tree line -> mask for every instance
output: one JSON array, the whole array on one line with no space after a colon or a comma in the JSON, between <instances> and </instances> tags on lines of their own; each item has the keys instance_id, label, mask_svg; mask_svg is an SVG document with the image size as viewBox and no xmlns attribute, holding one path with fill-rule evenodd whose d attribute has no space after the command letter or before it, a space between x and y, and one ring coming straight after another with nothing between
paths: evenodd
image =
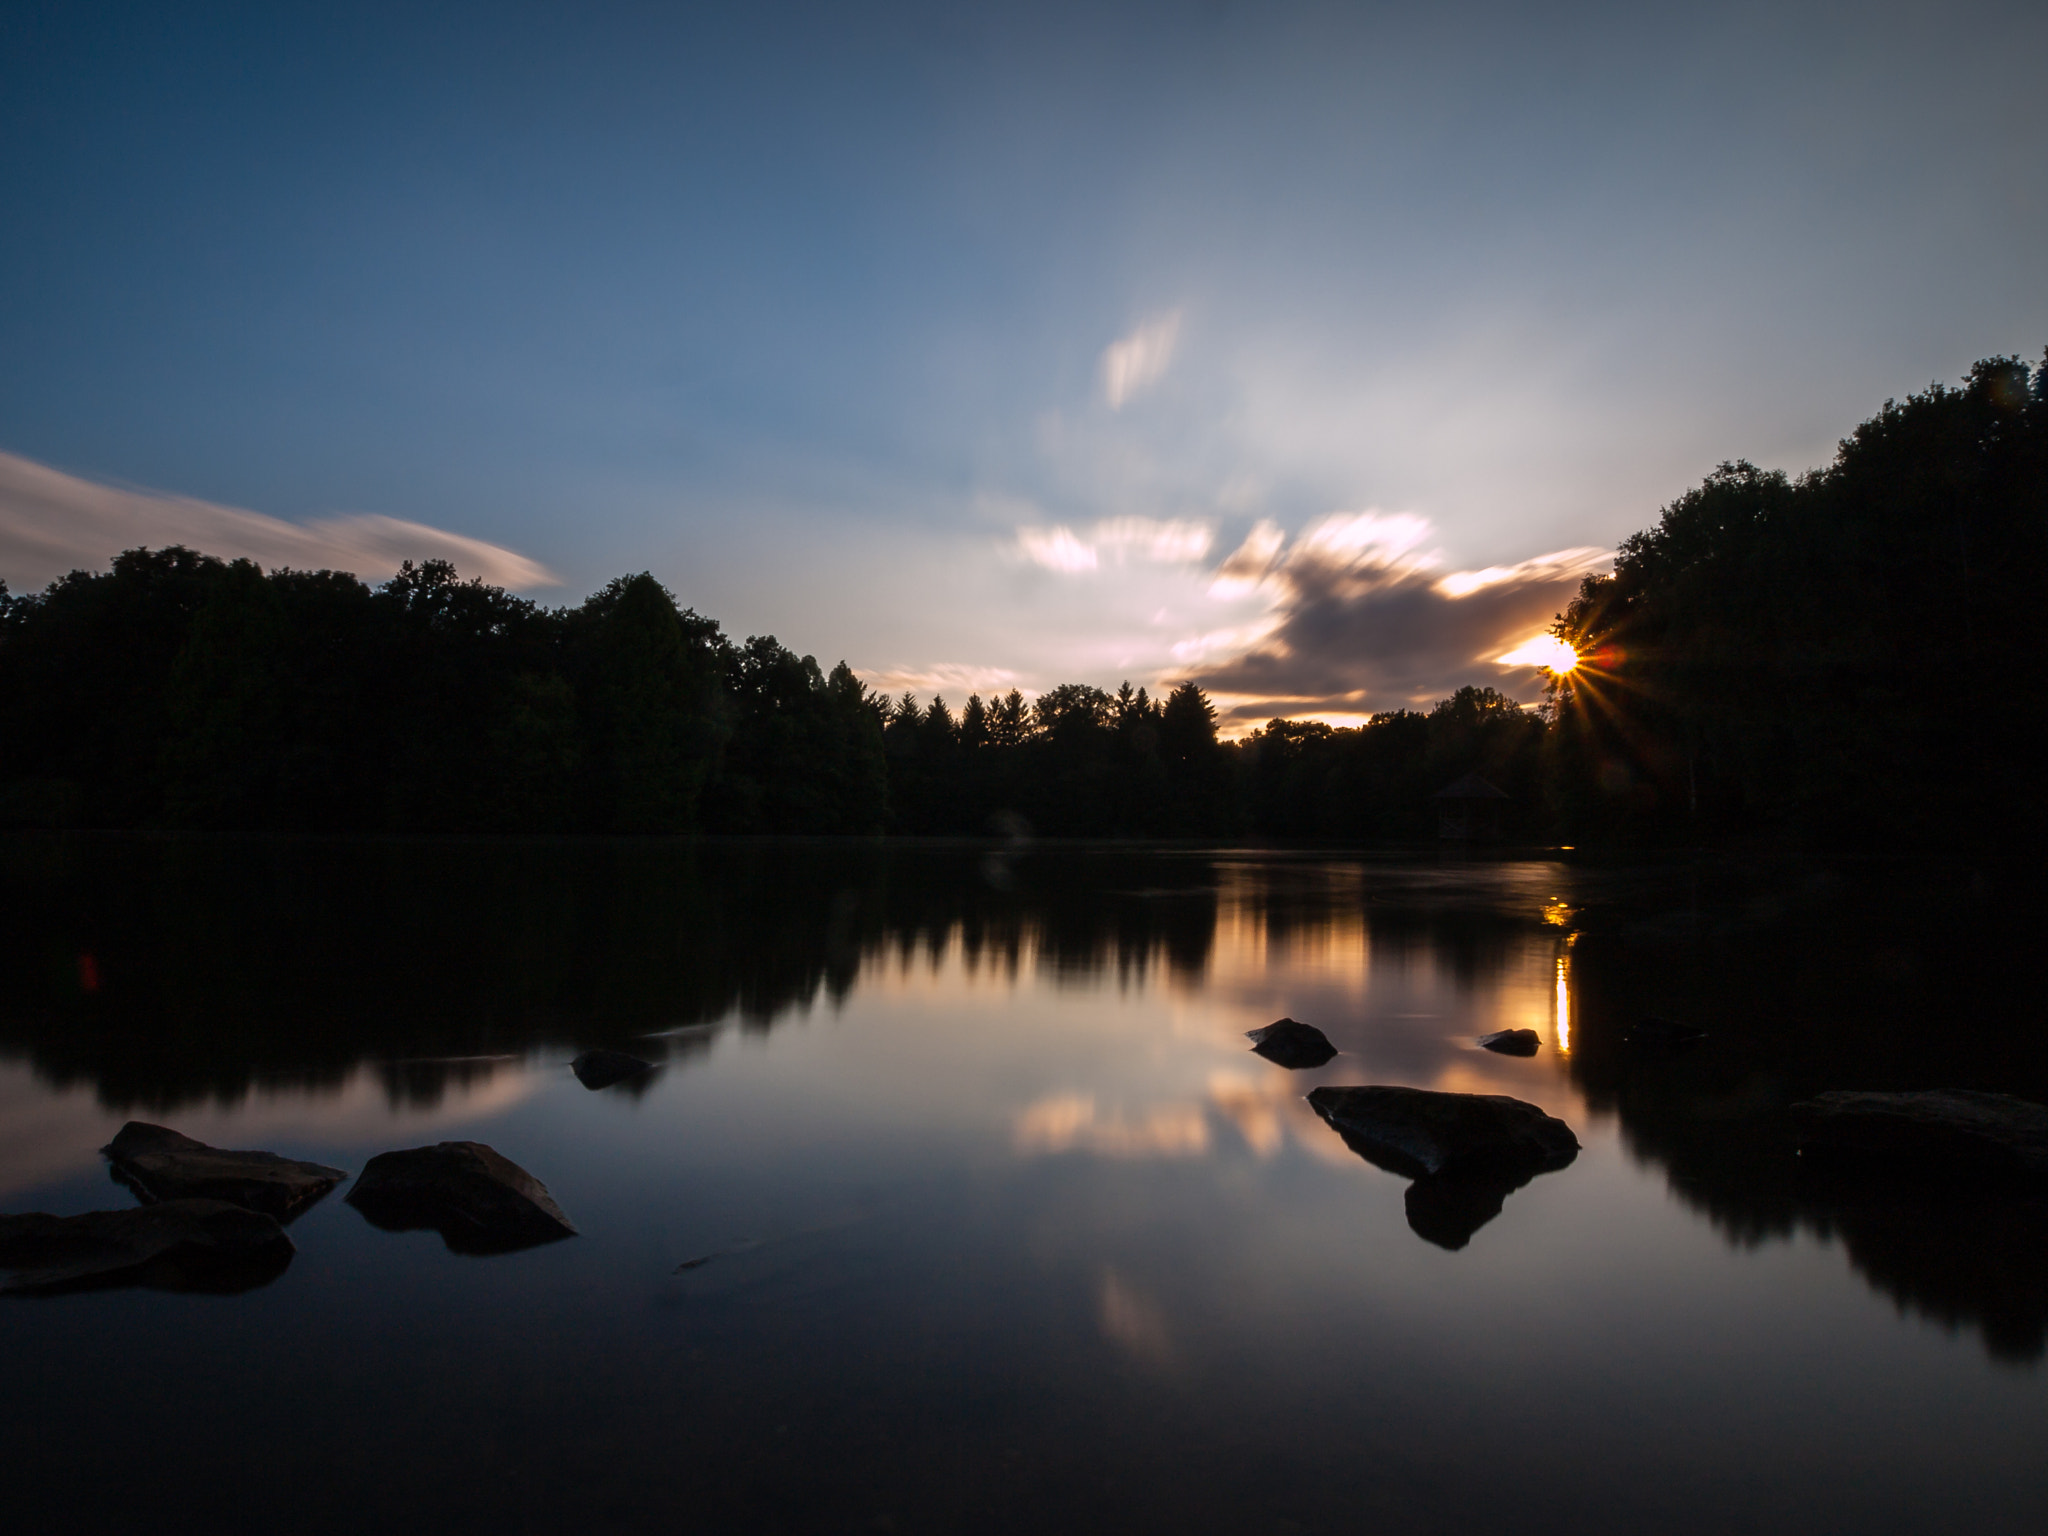
<instances>
[{"instance_id":1,"label":"tree line","mask_svg":"<svg viewBox=\"0 0 2048 1536\"><path fill-rule=\"evenodd\" d=\"M127 550L103 573L76 571L37 593L0 598L0 824L306 831L1059 835L1404 840L1431 836L1434 792L1470 772L1501 789L1508 837L1634 842L1757 834L1839 840L2039 837L2044 815L2035 795L2043 727L2035 589L2048 562L2048 370L2003 357L1883 410L1842 442L1831 466L1797 477L1725 463L1621 548L1613 575L1588 578L1554 628L1583 658L1536 709L1474 685L1426 710L1390 710L1353 729L1278 719L1234 744L1218 741L1215 709L1193 681L1165 693L1077 684L952 706L874 694L843 661L829 672L768 636L734 641L645 573L615 580L579 606L547 609L430 560L375 588L346 573L262 569L180 548Z\"/></svg>"}]
</instances>

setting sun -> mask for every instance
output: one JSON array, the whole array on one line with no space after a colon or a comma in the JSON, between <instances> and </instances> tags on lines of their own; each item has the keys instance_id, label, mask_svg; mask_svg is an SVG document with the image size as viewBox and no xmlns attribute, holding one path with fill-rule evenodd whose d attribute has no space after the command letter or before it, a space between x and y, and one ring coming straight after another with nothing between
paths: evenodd
<instances>
[{"instance_id":1,"label":"setting sun","mask_svg":"<svg viewBox=\"0 0 2048 1536\"><path fill-rule=\"evenodd\" d=\"M1531 639L1495 659L1498 664L1540 666L1557 674L1572 671L1578 665L1578 657L1572 646L1556 636L1543 635Z\"/></svg>"}]
</instances>

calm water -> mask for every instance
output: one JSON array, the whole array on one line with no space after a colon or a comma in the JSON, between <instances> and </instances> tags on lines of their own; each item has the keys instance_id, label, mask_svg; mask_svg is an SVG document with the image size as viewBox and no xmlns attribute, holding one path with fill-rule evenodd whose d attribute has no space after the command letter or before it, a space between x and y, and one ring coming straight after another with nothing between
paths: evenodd
<instances>
[{"instance_id":1,"label":"calm water","mask_svg":"<svg viewBox=\"0 0 2048 1536\"><path fill-rule=\"evenodd\" d=\"M130 1203L96 1151L128 1117L359 1170L375 1152L451 1138L485 1140L544 1180L582 1236L510 1256L458 1257L433 1234L376 1231L335 1194L293 1224L297 1258L273 1284L231 1297L113 1289L0 1304L0 1487L31 1529L416 1530L1167 1531L2031 1531L2048 1505L2048 1223L2039 1207L1954 1186L1823 1180L1786 1153L1770 1111L1816 1087L1958 1085L2045 1096L2027 950L1983 934L2014 906L1976 871L1925 872L1899 889L1853 872L1581 868L1561 863L1120 851L18 839L6 844L6 998L0 1002L0 1210L69 1213ZM1534 1179L1456 1250L1410 1230L1402 1180L1360 1161L1302 1102L1317 1083L1392 1083L1519 1096L1570 1122L1585 1148L1571 1168ZM1291 1073L1248 1053L1242 1032L1286 1015L1321 1026L1343 1053L1323 1069ZM1615 1036L1645 1010L1705 1024L1713 1037L1681 1058L1632 1059ZM640 1085L587 1092L566 1063L590 1044L621 1046L665 1063ZM1531 1060L1486 1054L1474 1036L1527 1025L1544 1041Z\"/></svg>"}]
</instances>

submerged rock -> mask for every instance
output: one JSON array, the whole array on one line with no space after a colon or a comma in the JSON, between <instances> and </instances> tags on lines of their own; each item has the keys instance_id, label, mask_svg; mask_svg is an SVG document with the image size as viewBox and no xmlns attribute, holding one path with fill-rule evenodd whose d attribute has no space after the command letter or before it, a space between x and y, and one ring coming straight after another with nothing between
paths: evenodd
<instances>
[{"instance_id":1,"label":"submerged rock","mask_svg":"<svg viewBox=\"0 0 2048 1536\"><path fill-rule=\"evenodd\" d=\"M1336 1049L1319 1029L1284 1017L1269 1026L1247 1032L1247 1038L1254 1042L1253 1051L1266 1059L1289 1069L1319 1068L1337 1055Z\"/></svg>"},{"instance_id":2,"label":"submerged rock","mask_svg":"<svg viewBox=\"0 0 2048 1536\"><path fill-rule=\"evenodd\" d=\"M451 1251L477 1254L509 1252L575 1235L577 1230L537 1179L487 1145L473 1142L444 1142L432 1146L379 1154L366 1165L347 1198L372 1224L387 1230L437 1230Z\"/></svg>"},{"instance_id":3,"label":"submerged rock","mask_svg":"<svg viewBox=\"0 0 2048 1536\"><path fill-rule=\"evenodd\" d=\"M316 1201L349 1175L343 1170L286 1158L267 1151L231 1151L214 1148L162 1126L130 1121L102 1151L111 1160L117 1178L148 1202L192 1199L223 1201L285 1221Z\"/></svg>"},{"instance_id":4,"label":"submerged rock","mask_svg":"<svg viewBox=\"0 0 2048 1536\"><path fill-rule=\"evenodd\" d=\"M1539 1049L1540 1039L1536 1031L1528 1028L1518 1028L1495 1032L1479 1037L1476 1043L1483 1048L1499 1053L1517 1056L1533 1056Z\"/></svg>"},{"instance_id":5,"label":"submerged rock","mask_svg":"<svg viewBox=\"0 0 2048 1536\"><path fill-rule=\"evenodd\" d=\"M1887 1163L2039 1180L2048 1177L2048 1107L2003 1094L1944 1089L1907 1092L1831 1091L1791 1106L1803 1147Z\"/></svg>"},{"instance_id":6,"label":"submerged rock","mask_svg":"<svg viewBox=\"0 0 2048 1536\"><path fill-rule=\"evenodd\" d=\"M585 1088L595 1090L611 1086L623 1081L641 1076L653 1070L655 1064L626 1053L602 1049L585 1051L571 1062L572 1071Z\"/></svg>"},{"instance_id":7,"label":"submerged rock","mask_svg":"<svg viewBox=\"0 0 2048 1536\"><path fill-rule=\"evenodd\" d=\"M1481 1226L1501 1213L1506 1196L1538 1175L1569 1165L1580 1147L1570 1127L1531 1104L1506 1096L1449 1093L1390 1086L1318 1088L1308 1096L1309 1103L1358 1155L1376 1166L1413 1180L1404 1200L1409 1224L1419 1237L1448 1249L1461 1249Z\"/></svg>"},{"instance_id":8,"label":"submerged rock","mask_svg":"<svg viewBox=\"0 0 2048 1536\"><path fill-rule=\"evenodd\" d=\"M38 1213L0 1217L0 1270L9 1271L0 1291L44 1293L97 1286L142 1285L163 1289L229 1292L250 1289L275 1279L289 1264L295 1248L274 1217L215 1199L173 1199L137 1208L61 1217Z\"/></svg>"}]
</instances>

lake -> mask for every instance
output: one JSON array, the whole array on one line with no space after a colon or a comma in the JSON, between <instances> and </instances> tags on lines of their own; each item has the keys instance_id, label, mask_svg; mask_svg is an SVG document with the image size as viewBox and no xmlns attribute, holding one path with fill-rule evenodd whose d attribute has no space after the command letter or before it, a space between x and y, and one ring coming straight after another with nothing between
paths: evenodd
<instances>
[{"instance_id":1,"label":"lake","mask_svg":"<svg viewBox=\"0 0 2048 1536\"><path fill-rule=\"evenodd\" d=\"M130 1118L358 1171L378 1151L482 1140L542 1179L581 1235L488 1258L451 1252L437 1234L373 1228L338 1190L291 1224L296 1256L273 1281L229 1295L115 1287L0 1300L0 1485L21 1529L1004 1531L2036 1531L2048 1502L2048 1216L2026 1195L1807 1167L1778 1131L1782 1106L1819 1088L1960 1086L2048 1100L2028 893L2000 870L1193 849L754 843L230 840L19 836L5 840L5 1000L0 1002L0 1210L70 1213L132 1205L97 1150ZM1360 1158L1304 1102L1316 1085L1375 1083L1516 1096L1568 1122L1583 1150L1462 1226L1410 1220L1409 1182ZM1245 1032L1286 1016L1321 1027L1341 1054L1294 1072L1249 1052ZM658 1070L594 1092L567 1065L591 1045L637 1052ZM1649 1013L1709 1031L1688 1050L1631 1051L1622 1034ZM1534 1057L1493 1055L1478 1035L1534 1028Z\"/></svg>"}]
</instances>

